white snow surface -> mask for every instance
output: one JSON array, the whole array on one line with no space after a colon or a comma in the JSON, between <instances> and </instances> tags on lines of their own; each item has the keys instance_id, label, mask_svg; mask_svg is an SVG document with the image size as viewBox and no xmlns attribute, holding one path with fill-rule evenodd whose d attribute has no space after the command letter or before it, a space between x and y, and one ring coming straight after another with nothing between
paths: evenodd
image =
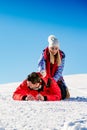
<instances>
[{"instance_id":1,"label":"white snow surface","mask_svg":"<svg viewBox=\"0 0 87 130\"><path fill-rule=\"evenodd\" d=\"M71 96L71 98L69 99L64 100L60 101L53 101L49 102L41 101L14 101L12 98L13 93L20 83L20 82L13 83L3 84L0 85L0 130L87 130L87 74L79 74L75 75L72 75L64 76L64 78L69 89Z\"/></svg>"}]
</instances>

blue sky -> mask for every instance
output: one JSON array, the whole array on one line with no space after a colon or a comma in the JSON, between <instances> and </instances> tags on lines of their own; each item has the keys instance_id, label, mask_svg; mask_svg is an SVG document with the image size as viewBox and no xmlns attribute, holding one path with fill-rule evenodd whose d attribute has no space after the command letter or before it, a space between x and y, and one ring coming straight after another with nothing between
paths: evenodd
<instances>
[{"instance_id":1,"label":"blue sky","mask_svg":"<svg viewBox=\"0 0 87 130\"><path fill-rule=\"evenodd\" d=\"M37 71L37 68L38 60L43 49L48 46L47 37L51 34L53 34L59 39L60 43L60 49L64 51L66 55L65 67L64 68L63 75L80 74L87 73L87 19L87 1L85 0L51 0L53 1L47 0L12 0L0 0L0 84L3 83L16 82L21 81L25 79L27 75L33 71Z\"/></svg>"}]
</instances>

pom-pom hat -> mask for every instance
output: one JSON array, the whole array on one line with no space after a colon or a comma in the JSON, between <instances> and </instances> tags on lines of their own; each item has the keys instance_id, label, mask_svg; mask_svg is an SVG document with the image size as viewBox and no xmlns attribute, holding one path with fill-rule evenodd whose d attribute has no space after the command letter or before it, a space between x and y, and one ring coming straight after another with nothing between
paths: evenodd
<instances>
[{"instance_id":1,"label":"pom-pom hat","mask_svg":"<svg viewBox=\"0 0 87 130\"><path fill-rule=\"evenodd\" d=\"M54 46L59 47L59 43L58 40L54 35L50 35L48 38L49 47L53 47Z\"/></svg>"}]
</instances>

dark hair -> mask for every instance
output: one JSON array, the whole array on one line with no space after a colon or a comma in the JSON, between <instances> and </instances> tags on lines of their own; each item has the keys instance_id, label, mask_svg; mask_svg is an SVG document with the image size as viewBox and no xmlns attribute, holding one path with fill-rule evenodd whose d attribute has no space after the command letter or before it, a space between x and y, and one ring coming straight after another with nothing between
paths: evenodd
<instances>
[{"instance_id":1,"label":"dark hair","mask_svg":"<svg viewBox=\"0 0 87 130\"><path fill-rule=\"evenodd\" d=\"M32 72L32 73L28 75L27 80L32 82L33 84L38 83L42 80L41 79L37 73L36 72Z\"/></svg>"}]
</instances>

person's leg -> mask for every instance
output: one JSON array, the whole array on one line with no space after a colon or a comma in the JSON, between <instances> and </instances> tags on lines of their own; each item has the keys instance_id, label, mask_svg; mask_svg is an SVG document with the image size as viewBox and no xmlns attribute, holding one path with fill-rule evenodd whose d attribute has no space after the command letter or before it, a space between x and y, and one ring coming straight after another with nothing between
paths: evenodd
<instances>
[{"instance_id":1,"label":"person's leg","mask_svg":"<svg viewBox=\"0 0 87 130\"><path fill-rule=\"evenodd\" d=\"M64 82L62 80L57 82L59 87L60 87L62 96L62 99L69 98L70 98L70 94L68 89Z\"/></svg>"}]
</instances>

